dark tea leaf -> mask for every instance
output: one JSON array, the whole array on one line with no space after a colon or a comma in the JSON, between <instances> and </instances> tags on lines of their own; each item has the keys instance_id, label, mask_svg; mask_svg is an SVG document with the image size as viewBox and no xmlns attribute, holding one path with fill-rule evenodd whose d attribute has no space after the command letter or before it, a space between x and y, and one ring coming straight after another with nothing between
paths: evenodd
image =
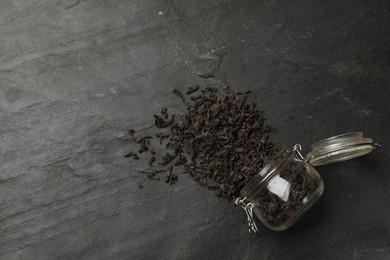
<instances>
[{"instance_id":1,"label":"dark tea leaf","mask_svg":"<svg viewBox=\"0 0 390 260\"><path fill-rule=\"evenodd\" d=\"M197 73L198 77L206 79L209 78L213 78L214 76L214 74L208 73L206 74L198 74Z\"/></svg>"},{"instance_id":2,"label":"dark tea leaf","mask_svg":"<svg viewBox=\"0 0 390 260\"><path fill-rule=\"evenodd\" d=\"M160 139L160 144L161 146L162 142L164 139L169 137L169 134L160 132L161 133L157 133L155 134L156 138Z\"/></svg>"},{"instance_id":3,"label":"dark tea leaf","mask_svg":"<svg viewBox=\"0 0 390 260\"><path fill-rule=\"evenodd\" d=\"M130 152L123 157L126 157L128 158L131 157L134 159L139 159L138 155L136 155L138 154L134 152Z\"/></svg>"},{"instance_id":4,"label":"dark tea leaf","mask_svg":"<svg viewBox=\"0 0 390 260\"><path fill-rule=\"evenodd\" d=\"M195 84L194 84L190 86L187 91L187 94L190 94L196 92L199 88L199 86Z\"/></svg>"},{"instance_id":5,"label":"dark tea leaf","mask_svg":"<svg viewBox=\"0 0 390 260\"><path fill-rule=\"evenodd\" d=\"M175 89L174 88L173 92L175 95L181 99L183 103L186 103L185 99L183 95L179 90Z\"/></svg>"}]
</instances>

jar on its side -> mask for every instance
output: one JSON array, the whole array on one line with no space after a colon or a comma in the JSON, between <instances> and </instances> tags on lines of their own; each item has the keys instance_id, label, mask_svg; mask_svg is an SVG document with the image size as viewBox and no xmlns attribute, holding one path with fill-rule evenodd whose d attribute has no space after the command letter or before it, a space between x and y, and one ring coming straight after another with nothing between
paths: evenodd
<instances>
[{"instance_id":1,"label":"jar on its side","mask_svg":"<svg viewBox=\"0 0 390 260\"><path fill-rule=\"evenodd\" d=\"M276 159L264 168L240 191L240 195L245 199L246 203L250 203L257 218L268 228L275 231L282 231L287 229L293 225L321 196L324 189L324 185L321 177L313 167L305 161L297 157L293 151L283 150Z\"/></svg>"}]
</instances>

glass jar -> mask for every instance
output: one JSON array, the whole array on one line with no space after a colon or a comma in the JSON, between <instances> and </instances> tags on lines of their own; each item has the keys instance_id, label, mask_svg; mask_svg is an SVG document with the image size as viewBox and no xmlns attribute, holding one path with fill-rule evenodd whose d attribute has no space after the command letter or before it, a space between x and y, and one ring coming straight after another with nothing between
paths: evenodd
<instances>
[{"instance_id":1,"label":"glass jar","mask_svg":"<svg viewBox=\"0 0 390 260\"><path fill-rule=\"evenodd\" d=\"M244 209L248 218L249 231L255 234L258 230L253 215L253 211L257 218L268 228L275 231L282 231L287 229L293 225L306 211L310 209L321 196L324 189L324 185L321 177L313 166L326 164L351 159L365 154L380 146L373 143L372 139L368 138L364 138L362 132L354 132L340 135L322 140L312 145L312 150L305 159L300 152L301 146L296 144L292 150L284 149L256 175L252 179L240 192L240 197L236 199L235 203Z\"/></svg>"}]
</instances>

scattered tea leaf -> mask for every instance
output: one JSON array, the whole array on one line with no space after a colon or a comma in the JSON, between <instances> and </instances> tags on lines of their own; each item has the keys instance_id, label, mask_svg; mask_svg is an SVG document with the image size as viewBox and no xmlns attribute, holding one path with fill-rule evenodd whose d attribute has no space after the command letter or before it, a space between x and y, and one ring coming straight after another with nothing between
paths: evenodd
<instances>
[{"instance_id":1,"label":"scattered tea leaf","mask_svg":"<svg viewBox=\"0 0 390 260\"><path fill-rule=\"evenodd\" d=\"M196 84L194 84L190 86L187 91L187 94L190 94L196 92L199 88L200 87Z\"/></svg>"},{"instance_id":2,"label":"scattered tea leaf","mask_svg":"<svg viewBox=\"0 0 390 260\"><path fill-rule=\"evenodd\" d=\"M204 74L199 74L198 72L197 76L198 74L198 77L206 79L209 78L213 78L214 76L215 75L210 73Z\"/></svg>"}]
</instances>

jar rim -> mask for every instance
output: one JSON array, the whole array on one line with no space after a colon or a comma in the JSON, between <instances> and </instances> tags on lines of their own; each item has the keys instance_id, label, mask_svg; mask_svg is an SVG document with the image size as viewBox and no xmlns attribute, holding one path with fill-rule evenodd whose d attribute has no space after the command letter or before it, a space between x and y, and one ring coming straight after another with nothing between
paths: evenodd
<instances>
[{"instance_id":1,"label":"jar rim","mask_svg":"<svg viewBox=\"0 0 390 260\"><path fill-rule=\"evenodd\" d=\"M321 140L311 145L312 151L307 154L307 159L311 165L315 166L328 164L351 159L368 153L372 151L374 147L373 140L369 138L364 137L362 132L350 132L334 136Z\"/></svg>"}]
</instances>

